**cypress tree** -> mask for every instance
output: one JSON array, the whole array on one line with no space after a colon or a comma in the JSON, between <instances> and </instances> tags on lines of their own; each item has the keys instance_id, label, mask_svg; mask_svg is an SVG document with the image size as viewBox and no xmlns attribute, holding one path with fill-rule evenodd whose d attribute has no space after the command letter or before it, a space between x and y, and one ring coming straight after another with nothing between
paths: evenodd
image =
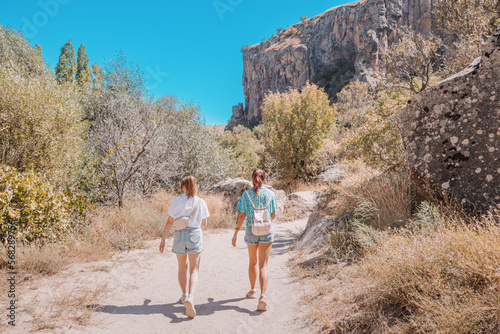
<instances>
[{"instance_id":1,"label":"cypress tree","mask_svg":"<svg viewBox=\"0 0 500 334\"><path fill-rule=\"evenodd\" d=\"M92 74L93 88L99 90L103 88L104 84L104 72L102 68L98 65L94 63L93 65L92 63Z\"/></svg>"},{"instance_id":2,"label":"cypress tree","mask_svg":"<svg viewBox=\"0 0 500 334\"><path fill-rule=\"evenodd\" d=\"M92 71L89 66L89 59L85 51L85 47L83 43L82 43L78 51L77 65L76 80L77 84L82 87L89 87L92 83Z\"/></svg>"},{"instance_id":3,"label":"cypress tree","mask_svg":"<svg viewBox=\"0 0 500 334\"><path fill-rule=\"evenodd\" d=\"M74 83L76 71L76 66L75 51L72 44L71 39L61 48L61 52L58 64L56 68L56 78L59 83L63 83L67 82Z\"/></svg>"}]
</instances>

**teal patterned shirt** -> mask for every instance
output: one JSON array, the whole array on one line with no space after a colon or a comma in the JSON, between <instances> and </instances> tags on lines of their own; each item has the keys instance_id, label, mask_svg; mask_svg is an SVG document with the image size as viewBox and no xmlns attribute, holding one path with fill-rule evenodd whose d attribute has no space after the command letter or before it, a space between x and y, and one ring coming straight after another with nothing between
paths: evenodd
<instances>
[{"instance_id":1,"label":"teal patterned shirt","mask_svg":"<svg viewBox=\"0 0 500 334\"><path fill-rule=\"evenodd\" d=\"M277 201L275 196L273 192L268 189L261 187L258 195L254 192L253 188L247 191L251 198L256 208L261 204L264 208L269 201L267 209L270 214L276 212L277 208ZM246 193L244 192L241 197L239 202L236 208L238 210L246 215L246 226L250 228L253 222L254 208Z\"/></svg>"}]
</instances>

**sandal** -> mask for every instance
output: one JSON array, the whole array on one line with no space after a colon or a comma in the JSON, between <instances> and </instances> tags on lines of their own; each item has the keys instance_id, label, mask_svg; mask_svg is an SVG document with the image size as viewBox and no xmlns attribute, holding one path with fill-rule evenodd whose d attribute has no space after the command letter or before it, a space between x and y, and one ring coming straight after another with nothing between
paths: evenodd
<instances>
[{"instance_id":1,"label":"sandal","mask_svg":"<svg viewBox=\"0 0 500 334\"><path fill-rule=\"evenodd\" d=\"M252 290L249 291L246 295L246 297L251 299L255 299L256 297L257 292L256 291L252 289Z\"/></svg>"},{"instance_id":2,"label":"sandal","mask_svg":"<svg viewBox=\"0 0 500 334\"><path fill-rule=\"evenodd\" d=\"M262 294L259 299L259 301L257 309L259 311L266 311L267 309L267 307L266 296Z\"/></svg>"}]
</instances>

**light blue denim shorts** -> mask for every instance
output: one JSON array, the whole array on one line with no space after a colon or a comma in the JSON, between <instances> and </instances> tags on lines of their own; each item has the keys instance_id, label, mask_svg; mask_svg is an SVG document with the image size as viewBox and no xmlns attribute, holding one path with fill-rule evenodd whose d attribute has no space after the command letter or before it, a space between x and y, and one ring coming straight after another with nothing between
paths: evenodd
<instances>
[{"instance_id":1,"label":"light blue denim shorts","mask_svg":"<svg viewBox=\"0 0 500 334\"><path fill-rule=\"evenodd\" d=\"M174 232L174 241L173 245L172 252L178 255L183 255L197 253L202 252L203 244L203 236L201 228L188 228Z\"/></svg>"},{"instance_id":2,"label":"light blue denim shorts","mask_svg":"<svg viewBox=\"0 0 500 334\"><path fill-rule=\"evenodd\" d=\"M273 226L271 226L270 233L267 235L261 236L257 236L253 234L251 230L251 226L247 226L246 228L244 240L248 245L256 245L260 243L273 243L274 241L274 231Z\"/></svg>"}]
</instances>

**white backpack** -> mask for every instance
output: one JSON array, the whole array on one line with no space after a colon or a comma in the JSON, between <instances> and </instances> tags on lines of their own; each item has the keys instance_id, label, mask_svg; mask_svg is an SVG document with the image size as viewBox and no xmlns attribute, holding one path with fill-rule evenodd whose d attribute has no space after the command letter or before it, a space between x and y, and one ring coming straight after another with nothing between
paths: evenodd
<instances>
[{"instance_id":1,"label":"white backpack","mask_svg":"<svg viewBox=\"0 0 500 334\"><path fill-rule=\"evenodd\" d=\"M272 199L272 195L270 198L266 206L264 208L260 202L258 207L255 206L247 190L246 193L254 209L254 217L252 227L252 233L257 236L262 236L270 234L271 224L271 217L269 212L267 209Z\"/></svg>"}]
</instances>

